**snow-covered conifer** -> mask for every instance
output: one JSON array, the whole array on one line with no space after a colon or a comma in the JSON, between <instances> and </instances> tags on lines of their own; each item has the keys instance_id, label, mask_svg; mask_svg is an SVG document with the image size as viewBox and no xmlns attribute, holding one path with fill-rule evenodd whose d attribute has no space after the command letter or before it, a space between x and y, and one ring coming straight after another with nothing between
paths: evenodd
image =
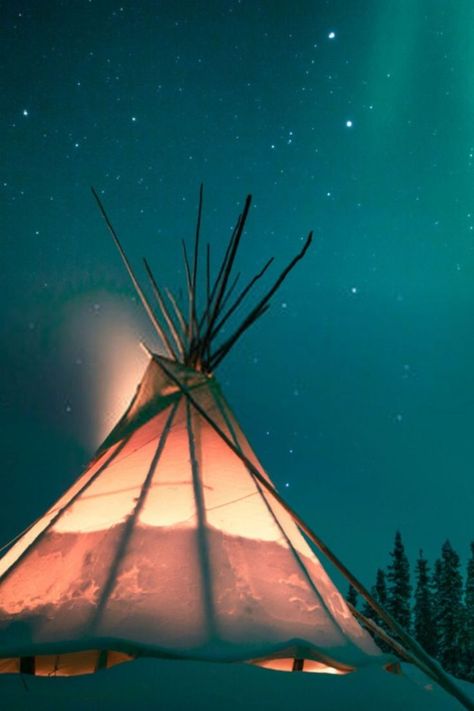
<instances>
[{"instance_id":1,"label":"snow-covered conifer","mask_svg":"<svg viewBox=\"0 0 474 711\"><path fill-rule=\"evenodd\" d=\"M436 630L433 619L433 609L432 590L430 585L429 568L427 560L424 557L421 550L416 565L416 581L414 611L414 635L417 640L430 655L436 655L437 649Z\"/></svg>"},{"instance_id":2,"label":"snow-covered conifer","mask_svg":"<svg viewBox=\"0 0 474 711\"><path fill-rule=\"evenodd\" d=\"M405 551L400 532L396 531L394 548L390 555L392 560L389 566L387 578L388 582L387 599L387 607L389 611L398 622L403 626L405 630L409 631L411 618L411 611L410 607L411 599L411 589L409 563Z\"/></svg>"}]
</instances>

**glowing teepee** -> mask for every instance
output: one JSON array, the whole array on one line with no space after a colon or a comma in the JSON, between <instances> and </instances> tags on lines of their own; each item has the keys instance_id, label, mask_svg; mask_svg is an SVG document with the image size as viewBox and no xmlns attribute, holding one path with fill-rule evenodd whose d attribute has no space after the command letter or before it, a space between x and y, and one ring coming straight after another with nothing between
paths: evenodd
<instances>
[{"instance_id":1,"label":"glowing teepee","mask_svg":"<svg viewBox=\"0 0 474 711\"><path fill-rule=\"evenodd\" d=\"M170 292L166 302L146 264L158 309L154 310L138 284L109 221L111 231L135 285L166 349L166 358L150 352L150 362L130 406L101 447L86 471L43 517L36 521L0 560L0 672L26 672L41 675L67 675L91 672L140 656L254 663L277 669L343 673L373 661L382 662L381 653L356 620L304 538L251 449L222 394L212 372L240 336L268 307L270 298L312 241L310 233L303 249L231 336L215 347L221 328L268 266L269 262L229 307L229 278L250 205L248 198L217 276L211 286L208 249L205 309L197 316L196 285L202 193L192 269L185 253L190 313L185 317Z\"/></svg>"}]
</instances>

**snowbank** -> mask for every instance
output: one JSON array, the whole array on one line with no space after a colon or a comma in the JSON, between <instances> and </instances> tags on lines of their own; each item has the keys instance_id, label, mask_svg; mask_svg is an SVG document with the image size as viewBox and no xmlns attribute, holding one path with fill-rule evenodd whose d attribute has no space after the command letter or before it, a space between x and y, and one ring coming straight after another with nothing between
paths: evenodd
<instances>
[{"instance_id":1,"label":"snowbank","mask_svg":"<svg viewBox=\"0 0 474 711\"><path fill-rule=\"evenodd\" d=\"M31 709L49 711L61 710L74 711L94 709L128 709L174 711L212 711L216 709L228 711L288 711L289 703L300 711L422 711L459 711L462 706L415 670L405 665L403 675L398 676L373 667L344 676L297 673L280 673L242 665L163 661L151 659L143 659L89 676L55 679L24 677L27 689L19 676L3 676L0 680L0 697L3 709L14 710ZM464 683L463 687L474 698L474 686Z\"/></svg>"}]
</instances>

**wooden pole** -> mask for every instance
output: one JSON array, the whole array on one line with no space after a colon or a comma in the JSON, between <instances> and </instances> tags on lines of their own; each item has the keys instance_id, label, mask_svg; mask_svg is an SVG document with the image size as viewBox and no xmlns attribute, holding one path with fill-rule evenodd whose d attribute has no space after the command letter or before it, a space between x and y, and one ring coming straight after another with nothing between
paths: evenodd
<instances>
[{"instance_id":1,"label":"wooden pole","mask_svg":"<svg viewBox=\"0 0 474 711\"><path fill-rule=\"evenodd\" d=\"M188 299L188 340L189 345L188 349L189 351L187 355L189 361L191 354L192 346L194 338L194 326L192 308L193 308L192 285L192 277L185 243L183 239L182 241L183 257L185 269L186 280Z\"/></svg>"},{"instance_id":2,"label":"wooden pole","mask_svg":"<svg viewBox=\"0 0 474 711\"><path fill-rule=\"evenodd\" d=\"M207 314L206 318L207 328L209 327L210 319L211 290L211 262L210 249L210 245L208 242L207 246L206 257L206 305L205 314ZM209 340L207 346L204 350L203 356L206 361L210 361L210 343Z\"/></svg>"},{"instance_id":3,"label":"wooden pole","mask_svg":"<svg viewBox=\"0 0 474 711\"><path fill-rule=\"evenodd\" d=\"M239 458L256 479L290 515L298 526L313 543L333 564L344 576L374 610L390 627L398 636L404 645L411 651L414 661L424 673L426 666L441 687L461 702L468 711L474 711L474 702L452 680L449 676L402 627L371 595L365 587L336 556L322 540L285 500L245 454L238 449L230 439L191 394L188 389L164 364L159 356L155 356L155 361L162 369L167 377L174 382L183 394L204 419Z\"/></svg>"},{"instance_id":4,"label":"wooden pole","mask_svg":"<svg viewBox=\"0 0 474 711\"><path fill-rule=\"evenodd\" d=\"M243 300L252 287L264 274L275 258L271 257L257 275L256 274L239 295L234 303L214 328L210 336L211 340L215 337L225 323L235 311Z\"/></svg>"},{"instance_id":5,"label":"wooden pole","mask_svg":"<svg viewBox=\"0 0 474 711\"><path fill-rule=\"evenodd\" d=\"M197 276L199 252L199 245L202 216L203 198L203 183L200 184L198 212L195 237L193 267L192 284L192 296L193 300L192 305L192 317L194 322L196 322L196 294Z\"/></svg>"},{"instance_id":6,"label":"wooden pole","mask_svg":"<svg viewBox=\"0 0 474 711\"><path fill-rule=\"evenodd\" d=\"M174 296L170 290L165 287L165 292L174 310L177 319L181 329L181 333L182 339L187 339L187 326L184 317L180 308Z\"/></svg>"},{"instance_id":7,"label":"wooden pole","mask_svg":"<svg viewBox=\"0 0 474 711\"><path fill-rule=\"evenodd\" d=\"M202 327L205 322L209 324L211 313L211 307L221 281L229 256L235 238L242 218L242 213L238 217L237 221L227 245L225 253L219 269L218 274L209 292L206 307L203 312L199 324L199 331L201 331ZM209 266L209 275L210 273L210 249L208 244Z\"/></svg>"},{"instance_id":8,"label":"wooden pole","mask_svg":"<svg viewBox=\"0 0 474 711\"><path fill-rule=\"evenodd\" d=\"M218 365L241 335L246 331L250 324L254 322L256 314L265 306L293 268L305 255L312 241L313 233L311 230L308 235L302 250L294 257L280 275L272 287L248 315L230 338L221 345L211 358L211 368L215 368Z\"/></svg>"},{"instance_id":9,"label":"wooden pole","mask_svg":"<svg viewBox=\"0 0 474 711\"><path fill-rule=\"evenodd\" d=\"M208 243L207 248L207 279L208 283L207 294L207 302L198 324L198 331L200 334L205 323L204 335L201 340L199 352L202 358L206 360L206 364L210 362L211 354L211 342L210 333L212 312L214 300L219 289L228 264L229 258L232 251L235 240L240 229L240 225L243 217L242 213L239 215L228 243L216 278L211 289L210 284L210 247Z\"/></svg>"},{"instance_id":10,"label":"wooden pole","mask_svg":"<svg viewBox=\"0 0 474 711\"><path fill-rule=\"evenodd\" d=\"M234 279L232 283L227 290L227 292L222 300L221 309L222 310L225 308L231 297L236 287L241 275L240 271Z\"/></svg>"},{"instance_id":11,"label":"wooden pole","mask_svg":"<svg viewBox=\"0 0 474 711\"><path fill-rule=\"evenodd\" d=\"M217 291L214 305L212 309L208 324L208 327L202 339L199 347L201 354L205 352L211 342L211 335L214 325L220 314L221 310L222 301L226 292L227 285L232 269L239 245L250 209L252 196L248 195L246 199L244 207L235 235L231 239L229 252L224 261L224 267L222 273L222 280Z\"/></svg>"},{"instance_id":12,"label":"wooden pole","mask_svg":"<svg viewBox=\"0 0 474 711\"><path fill-rule=\"evenodd\" d=\"M178 333L165 304L159 287L146 258L143 258L144 265L152 287L153 292L159 308L173 339L181 359L184 359L184 345ZM168 347L173 351L173 347L167 338ZM175 355L175 359L178 360L178 359Z\"/></svg>"},{"instance_id":13,"label":"wooden pole","mask_svg":"<svg viewBox=\"0 0 474 711\"><path fill-rule=\"evenodd\" d=\"M254 309L250 315L246 318L244 323L239 327L232 337L221 346L211 358L210 362L208 365L209 370L214 370L226 356L236 342L270 307L270 303L259 305L258 309Z\"/></svg>"},{"instance_id":14,"label":"wooden pole","mask_svg":"<svg viewBox=\"0 0 474 711\"><path fill-rule=\"evenodd\" d=\"M346 600L346 603L353 615L373 634L381 639L392 648L395 653L402 658L411 663L417 664L412 655L401 645L393 639L373 620L367 617L356 608L356 607ZM429 676L436 681L431 671L426 666L423 671Z\"/></svg>"},{"instance_id":15,"label":"wooden pole","mask_svg":"<svg viewBox=\"0 0 474 711\"><path fill-rule=\"evenodd\" d=\"M141 288L113 226L97 193L93 187L91 187L92 193L98 205L100 211L112 236L127 271L143 305L145 310L157 332L169 357L174 359L175 355L170 349L164 331L156 317L144 293Z\"/></svg>"}]
</instances>

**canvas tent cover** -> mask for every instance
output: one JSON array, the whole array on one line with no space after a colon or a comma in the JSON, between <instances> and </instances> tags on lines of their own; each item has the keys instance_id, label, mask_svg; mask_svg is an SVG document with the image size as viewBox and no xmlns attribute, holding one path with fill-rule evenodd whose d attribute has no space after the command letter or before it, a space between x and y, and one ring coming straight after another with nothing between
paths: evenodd
<instances>
[{"instance_id":1,"label":"canvas tent cover","mask_svg":"<svg viewBox=\"0 0 474 711\"><path fill-rule=\"evenodd\" d=\"M213 430L159 366L159 356L153 357L127 411L104 443L92 463L64 495L17 542L0 561L0 671L28 671L38 674L68 674L90 672L140 655L215 661L257 661L276 668L290 668L295 659L305 660L305 671L346 671L383 658L368 634L360 627L287 512L258 483L241 460ZM222 395L216 379L171 361L161 359L239 449L263 471Z\"/></svg>"}]
</instances>

